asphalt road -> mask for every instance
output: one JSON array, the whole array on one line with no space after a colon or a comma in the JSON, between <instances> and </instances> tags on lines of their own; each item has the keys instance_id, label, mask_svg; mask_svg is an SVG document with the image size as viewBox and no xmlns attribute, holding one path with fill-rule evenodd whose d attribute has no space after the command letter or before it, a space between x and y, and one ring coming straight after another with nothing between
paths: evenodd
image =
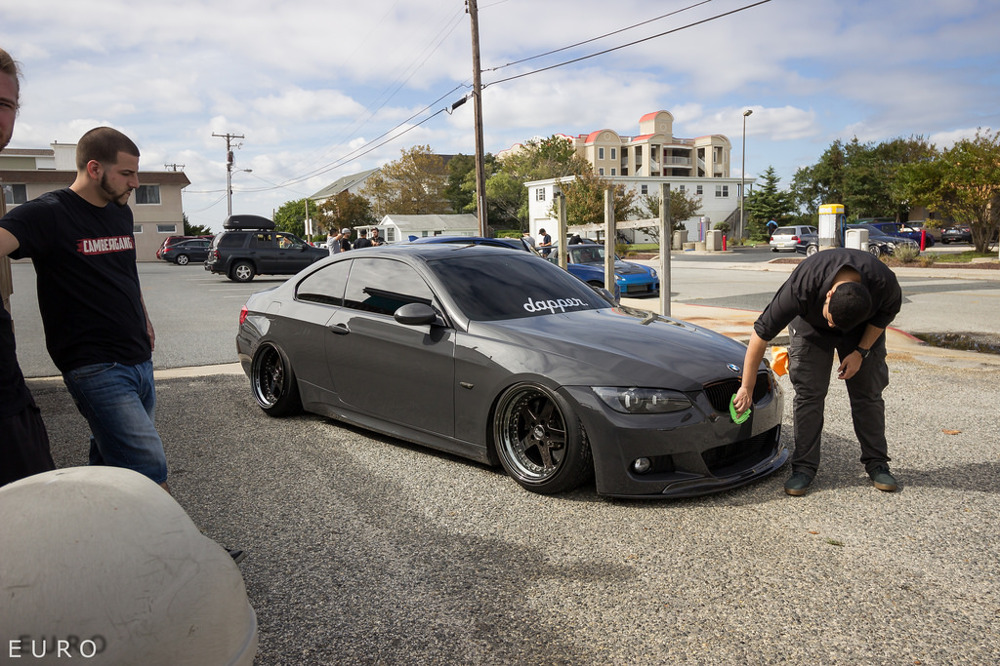
<instances>
[{"instance_id":1,"label":"asphalt road","mask_svg":"<svg viewBox=\"0 0 1000 666\"><path fill-rule=\"evenodd\" d=\"M1000 520L1000 440L996 433L996 367L984 370L893 360L888 402L890 451L902 491L888 495L872 488L860 465L842 384L833 382L824 434L824 462L808 496L793 499L782 492L786 470L746 487L718 495L679 501L602 500L590 486L555 498L532 495L495 470L307 415L283 420L267 418L252 402L245 377L230 374L158 381L158 424L171 466L174 496L204 532L221 543L249 551L241 570L260 625L259 665L366 664L988 664L1000 656L1000 584L996 528ZM30 382L47 424L58 466L85 465L86 428L58 381Z\"/></svg>"},{"instance_id":2,"label":"asphalt road","mask_svg":"<svg viewBox=\"0 0 1000 666\"><path fill-rule=\"evenodd\" d=\"M834 380L828 402L823 464L809 495L794 499L781 492L787 470L735 491L686 501L627 501L602 499L589 486L555 498L529 494L497 470L306 415L276 421L259 412L243 375L192 376L158 380L158 426L165 443L175 497L204 532L221 543L250 552L241 569L261 628L258 664L908 664L995 664L1000 653L1000 563L995 552L1000 518L1000 439L996 432L997 365L928 362L901 356L890 360L892 383L886 394L892 467L904 487L893 495L874 490L860 466L843 386ZM239 285L205 274L199 267L141 266L146 298L159 332L158 359L180 334L194 346L177 357L231 360L238 310L246 294L264 284ZM58 380L29 380L47 425L56 462L60 467L86 464L87 429ZM956 289L947 277L917 283L950 287L950 291L914 290L905 309L932 299L996 299L996 289ZM755 270L713 267L737 298L768 291ZM709 299L708 273L678 287ZM19 352L39 343L25 333L27 317L18 317ZM791 389L786 376L786 422L791 422Z\"/></svg>"}]
</instances>

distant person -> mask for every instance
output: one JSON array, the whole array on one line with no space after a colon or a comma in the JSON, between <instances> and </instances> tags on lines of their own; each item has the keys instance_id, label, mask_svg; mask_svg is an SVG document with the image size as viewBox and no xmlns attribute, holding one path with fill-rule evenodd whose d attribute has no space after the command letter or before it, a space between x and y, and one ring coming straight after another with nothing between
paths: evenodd
<instances>
[{"instance_id":1,"label":"distant person","mask_svg":"<svg viewBox=\"0 0 1000 666\"><path fill-rule=\"evenodd\" d=\"M772 219L766 224L768 235L769 237L773 235L775 231L779 226L777 222Z\"/></svg>"},{"instance_id":2,"label":"distant person","mask_svg":"<svg viewBox=\"0 0 1000 666\"><path fill-rule=\"evenodd\" d=\"M40 413L27 386L17 359L13 323L8 308L8 299L12 289L12 284L9 259L5 255L0 262L1 283L3 287L3 305L0 309L0 486L39 473L55 469L46 429ZM4 149L11 139L19 106L20 70L15 60L4 50L0 48L0 150ZM0 187L0 217L6 213L5 202Z\"/></svg>"},{"instance_id":3,"label":"distant person","mask_svg":"<svg viewBox=\"0 0 1000 666\"><path fill-rule=\"evenodd\" d=\"M862 250L834 248L809 256L798 265L757 320L744 358L742 383L734 399L734 408L741 414L751 407L758 369L768 342L787 326L789 333L789 376L795 391L793 406L794 450L791 461L792 473L784 487L787 495L804 496L819 467L825 403L835 351L839 355L838 378L846 382L854 428L862 449L860 461L877 489L888 492L897 490L897 480L891 475L885 429L885 407L882 394L890 379L886 362L885 330L899 312L902 301L901 289L893 271L877 258Z\"/></svg>"},{"instance_id":4,"label":"distant person","mask_svg":"<svg viewBox=\"0 0 1000 666\"><path fill-rule=\"evenodd\" d=\"M536 247L536 243L535 238L531 235L530 231L524 231L522 234L522 239L533 251Z\"/></svg>"},{"instance_id":5,"label":"distant person","mask_svg":"<svg viewBox=\"0 0 1000 666\"><path fill-rule=\"evenodd\" d=\"M358 238L353 244L353 249L360 249L374 246L373 245L372 242L367 236L367 230L363 228L358 230Z\"/></svg>"},{"instance_id":6,"label":"distant person","mask_svg":"<svg viewBox=\"0 0 1000 666\"><path fill-rule=\"evenodd\" d=\"M551 253L552 244L550 235L545 232L547 231L543 228L539 229L538 248L539 248L543 257L548 257Z\"/></svg>"},{"instance_id":7,"label":"distant person","mask_svg":"<svg viewBox=\"0 0 1000 666\"><path fill-rule=\"evenodd\" d=\"M380 246L385 244L387 242L382 238L380 237L378 228L373 228L371 232L370 241L373 246Z\"/></svg>"},{"instance_id":8,"label":"distant person","mask_svg":"<svg viewBox=\"0 0 1000 666\"><path fill-rule=\"evenodd\" d=\"M573 245L582 244L583 241L579 234L574 234L568 241L568 245Z\"/></svg>"},{"instance_id":9,"label":"distant person","mask_svg":"<svg viewBox=\"0 0 1000 666\"><path fill-rule=\"evenodd\" d=\"M349 228L342 228L340 234L340 240L339 240L341 251L348 251L352 249L352 245L350 240L350 236L351 232Z\"/></svg>"}]
</instances>

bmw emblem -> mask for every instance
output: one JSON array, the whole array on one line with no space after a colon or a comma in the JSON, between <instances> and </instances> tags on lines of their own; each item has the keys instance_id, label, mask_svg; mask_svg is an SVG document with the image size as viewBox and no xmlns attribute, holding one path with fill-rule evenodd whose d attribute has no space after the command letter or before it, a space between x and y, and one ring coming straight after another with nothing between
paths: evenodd
<instances>
[{"instance_id":1,"label":"bmw emblem","mask_svg":"<svg viewBox=\"0 0 1000 666\"><path fill-rule=\"evenodd\" d=\"M727 365L727 368L736 374L740 374L741 368L738 366L734 364L731 363Z\"/></svg>"}]
</instances>

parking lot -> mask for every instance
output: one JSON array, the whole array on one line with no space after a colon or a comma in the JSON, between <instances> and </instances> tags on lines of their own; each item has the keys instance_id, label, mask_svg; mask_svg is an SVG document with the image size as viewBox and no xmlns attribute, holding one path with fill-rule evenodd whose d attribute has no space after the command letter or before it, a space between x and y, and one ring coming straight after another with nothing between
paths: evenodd
<instances>
[{"instance_id":1,"label":"parking lot","mask_svg":"<svg viewBox=\"0 0 1000 666\"><path fill-rule=\"evenodd\" d=\"M719 495L680 501L626 501L601 499L590 486L556 498L529 494L497 470L307 415L283 420L268 419L253 403L245 377L229 374L182 376L159 381L157 422L165 443L175 497L204 532L221 543L250 552L241 569L260 624L259 664L635 664L832 663L913 664L994 663L1000 651L1000 570L995 546L1000 507L1000 441L995 430L997 365L894 354L890 359L892 383L886 394L892 467L904 487L894 495L876 491L862 472L842 384L833 381L824 433L824 461L810 494L794 499L781 492L786 469L761 482ZM87 430L58 380L33 379L29 383L44 414L58 466L86 464ZM785 377L786 423L790 423L791 387Z\"/></svg>"}]
</instances>

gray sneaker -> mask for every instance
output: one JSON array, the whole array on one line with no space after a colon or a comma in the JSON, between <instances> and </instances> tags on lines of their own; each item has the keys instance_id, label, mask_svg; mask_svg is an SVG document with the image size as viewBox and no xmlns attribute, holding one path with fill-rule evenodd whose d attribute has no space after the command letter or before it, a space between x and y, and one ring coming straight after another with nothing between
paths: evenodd
<instances>
[{"instance_id":1,"label":"gray sneaker","mask_svg":"<svg viewBox=\"0 0 1000 666\"><path fill-rule=\"evenodd\" d=\"M812 477L803 472L794 472L785 483L784 488L786 494L793 496L801 496L806 494L808 486L812 483Z\"/></svg>"},{"instance_id":2,"label":"gray sneaker","mask_svg":"<svg viewBox=\"0 0 1000 666\"><path fill-rule=\"evenodd\" d=\"M875 467L867 473L873 482L875 488L885 492L893 492L897 490L898 486L896 479L891 474L887 465L883 464Z\"/></svg>"}]
</instances>

